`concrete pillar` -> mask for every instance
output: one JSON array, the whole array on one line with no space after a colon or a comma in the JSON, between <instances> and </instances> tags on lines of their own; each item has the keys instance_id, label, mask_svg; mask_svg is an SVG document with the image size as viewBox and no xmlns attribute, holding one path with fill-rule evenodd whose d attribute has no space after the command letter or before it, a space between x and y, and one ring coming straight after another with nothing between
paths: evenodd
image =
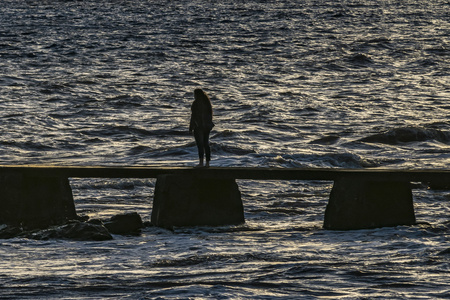
<instances>
[{"instance_id":1,"label":"concrete pillar","mask_svg":"<svg viewBox=\"0 0 450 300\"><path fill-rule=\"evenodd\" d=\"M356 178L342 178L335 181L330 195L330 199L325 212L324 225L324 229L331 229L340 230L372 228L403 225L412 225L416 223L414 211L411 187L409 182L401 181L368 181Z\"/></svg>"},{"instance_id":2,"label":"concrete pillar","mask_svg":"<svg viewBox=\"0 0 450 300\"><path fill-rule=\"evenodd\" d=\"M222 179L202 178L193 176L173 175L160 175L157 179L154 196L151 220L153 225L170 229L176 226L202 226L237 225L245 222L243 208L240 191L234 179Z\"/></svg>"},{"instance_id":3,"label":"concrete pillar","mask_svg":"<svg viewBox=\"0 0 450 300\"><path fill-rule=\"evenodd\" d=\"M12 172L0 175L0 223L21 226L28 228L44 228L50 225L59 224L63 223L68 220L77 218L71 188L67 178L55 177L27 177L18 172Z\"/></svg>"}]
</instances>

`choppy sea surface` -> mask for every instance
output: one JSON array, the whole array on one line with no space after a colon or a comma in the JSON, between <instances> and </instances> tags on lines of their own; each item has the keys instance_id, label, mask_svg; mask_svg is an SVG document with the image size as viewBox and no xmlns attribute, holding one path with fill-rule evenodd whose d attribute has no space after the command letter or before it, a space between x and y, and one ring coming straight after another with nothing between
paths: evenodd
<instances>
[{"instance_id":1,"label":"choppy sea surface","mask_svg":"<svg viewBox=\"0 0 450 300\"><path fill-rule=\"evenodd\" d=\"M188 135L188 123L194 88L202 87L211 97L216 125L212 133L213 166L230 166L362 168L373 167L401 169L416 168L447 169L450 163L450 3L446 0L406 1L320 1L236 1L67 1L3 0L0 5L0 164L10 164L195 166L196 151L193 137ZM329 231L322 229L323 216L333 182L307 181L262 181L240 180L239 184L244 204L246 223L240 226L180 228L171 231L147 226L140 236L115 236L113 241L87 242L64 240L37 241L23 238L0 240L0 299L96 299L105 298L140 299L405 299L450 298L450 190L432 190L417 182L413 191L416 216L421 225L350 231ZM103 219L120 212L137 211L146 221L150 218L155 181L138 179L71 179L78 214Z\"/></svg>"}]
</instances>

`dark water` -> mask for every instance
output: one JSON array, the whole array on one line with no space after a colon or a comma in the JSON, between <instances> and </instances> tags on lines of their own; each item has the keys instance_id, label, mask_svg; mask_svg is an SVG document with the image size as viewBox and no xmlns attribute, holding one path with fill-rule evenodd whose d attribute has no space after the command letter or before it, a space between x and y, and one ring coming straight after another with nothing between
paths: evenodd
<instances>
[{"instance_id":1,"label":"dark water","mask_svg":"<svg viewBox=\"0 0 450 300\"><path fill-rule=\"evenodd\" d=\"M212 134L213 166L437 168L446 170L450 162L450 64L450 3L444 0L422 1L221 1L19 1L7 0L0 3L0 160L2 164L44 163L74 165L195 165L196 152L192 137L188 135L189 108L195 88L202 87L210 94L215 112L215 127ZM147 227L139 237L116 236L112 242L78 242L62 240L37 241L19 238L0 241L0 299L19 298L97 299L101 298L160 299L287 299L298 298L353 299L450 298L449 190L434 191L418 184L413 191L417 219L424 225L345 232L323 230L321 226L332 182L239 181L245 208L246 224L238 227L200 228L178 228L173 232ZM138 211L146 220L150 218L154 180L126 180L72 179L78 213L94 217L107 217L123 211Z\"/></svg>"}]
</instances>

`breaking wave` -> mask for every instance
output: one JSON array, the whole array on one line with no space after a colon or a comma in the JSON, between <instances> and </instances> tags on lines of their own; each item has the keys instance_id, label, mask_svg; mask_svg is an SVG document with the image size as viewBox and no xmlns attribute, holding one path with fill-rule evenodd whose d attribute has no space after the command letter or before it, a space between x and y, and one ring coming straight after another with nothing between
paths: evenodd
<instances>
[{"instance_id":1,"label":"breaking wave","mask_svg":"<svg viewBox=\"0 0 450 300\"><path fill-rule=\"evenodd\" d=\"M446 132L436 129L430 129L419 127L402 127L400 128L395 128L382 133L372 135L361 139L361 141L371 143L378 143L394 145L401 143L406 143L433 140L444 143L450 143L450 133Z\"/></svg>"}]
</instances>

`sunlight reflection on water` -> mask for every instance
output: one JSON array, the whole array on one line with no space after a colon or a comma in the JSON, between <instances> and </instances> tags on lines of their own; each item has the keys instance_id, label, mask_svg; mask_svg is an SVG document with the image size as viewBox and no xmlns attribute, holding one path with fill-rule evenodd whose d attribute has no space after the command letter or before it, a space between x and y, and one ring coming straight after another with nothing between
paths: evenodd
<instances>
[{"instance_id":1,"label":"sunlight reflection on water","mask_svg":"<svg viewBox=\"0 0 450 300\"><path fill-rule=\"evenodd\" d=\"M216 123L211 140L214 166L315 167L338 168L449 168L449 147L449 25L446 1L418 2L366 1L362 3L349 0L330 3L315 0L270 2L248 1L205 2L111 1L40 1L4 0L0 16L0 96L1 114L0 158L5 164L48 163L67 165L129 165L192 166L197 162L194 140L187 132L193 88L202 87L211 95ZM163 229L147 226L140 236L114 236L114 240L103 242L80 242L61 240L37 241L20 238L0 241L1 298L27 299L136 298L286 299L299 298L449 298L448 190L431 190L417 182L413 191L417 219L422 223L416 226L342 232L322 230L323 216L332 184L328 182L239 180L247 223L239 226ZM137 211L146 222L150 219L155 181L127 179L71 179L78 214L104 219L121 212Z\"/></svg>"}]
</instances>

